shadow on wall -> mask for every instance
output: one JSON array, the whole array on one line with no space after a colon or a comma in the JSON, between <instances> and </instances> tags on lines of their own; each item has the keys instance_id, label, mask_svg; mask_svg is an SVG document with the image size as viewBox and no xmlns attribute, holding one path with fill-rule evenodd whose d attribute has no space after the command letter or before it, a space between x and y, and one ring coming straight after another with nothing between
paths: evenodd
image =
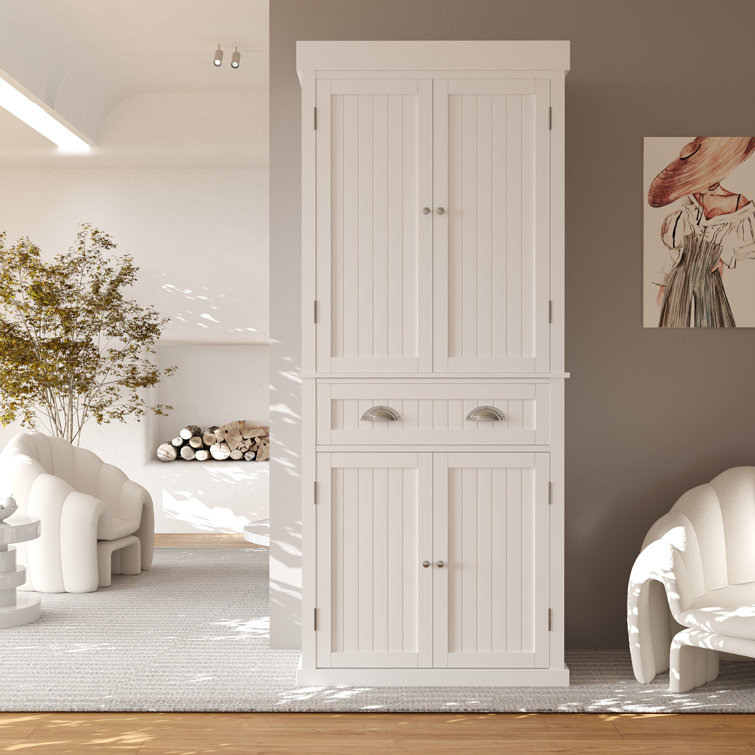
<instances>
[{"instance_id":1,"label":"shadow on wall","mask_svg":"<svg viewBox=\"0 0 755 755\"><path fill-rule=\"evenodd\" d=\"M166 470L161 476L162 485L160 499L162 513L167 519L184 523L201 532L241 533L245 525L269 517L268 504L269 464L265 462L174 462L176 469ZM223 505L213 502L226 499L235 505ZM222 494L225 488L227 495Z\"/></svg>"},{"instance_id":2,"label":"shadow on wall","mask_svg":"<svg viewBox=\"0 0 755 755\"><path fill-rule=\"evenodd\" d=\"M292 358L286 357L282 360L292 364L292 369L288 371L279 371L278 374L281 379L281 385L286 385L286 390L280 390L272 380L270 387L271 395L270 406L271 418L275 417L275 423L293 428L299 428L301 424L301 415L294 412L291 407L299 404L302 382L298 370L295 366ZM277 431L275 427L271 426L271 439L275 446L275 463L280 464L289 477L299 478L299 463L300 455L297 451L286 445L282 438L288 436L284 428L283 432Z\"/></svg>"},{"instance_id":3,"label":"shadow on wall","mask_svg":"<svg viewBox=\"0 0 755 755\"><path fill-rule=\"evenodd\" d=\"M184 305L177 305L171 308L171 319L181 323L199 328L205 331L213 331L217 332L222 324L218 318L224 299L228 298L226 294L213 292L208 286L203 286L198 289L181 288L169 282L164 282L161 286L163 291L182 300ZM249 336L253 334L261 335L257 328L249 327L233 327L222 332L238 336Z\"/></svg>"},{"instance_id":4,"label":"shadow on wall","mask_svg":"<svg viewBox=\"0 0 755 755\"><path fill-rule=\"evenodd\" d=\"M285 601L295 601L299 606L302 598L301 581L302 538L301 529L301 523L297 522L297 527L286 526L283 531L284 535L276 544L275 558L279 565L278 573L284 575L291 575L292 579L284 580L270 578L270 605L289 611L292 605ZM298 617L295 623L300 628L301 623Z\"/></svg>"},{"instance_id":5,"label":"shadow on wall","mask_svg":"<svg viewBox=\"0 0 755 755\"><path fill-rule=\"evenodd\" d=\"M271 530L273 537L270 554L271 566L270 590L271 612L285 618L287 629L293 637L297 636L300 626L302 546L302 526L300 510L300 454L298 446L301 415L291 408L300 406L301 383L300 371L292 357L282 356L280 361L284 362L287 369L279 370L272 378L270 387L271 395L271 468L272 476L280 481L284 475L291 480L291 489L296 491L296 503L285 507L286 517L276 516L276 502L271 500ZM271 341L272 348L279 346L280 342ZM281 647L294 646L285 641Z\"/></svg>"}]
</instances>

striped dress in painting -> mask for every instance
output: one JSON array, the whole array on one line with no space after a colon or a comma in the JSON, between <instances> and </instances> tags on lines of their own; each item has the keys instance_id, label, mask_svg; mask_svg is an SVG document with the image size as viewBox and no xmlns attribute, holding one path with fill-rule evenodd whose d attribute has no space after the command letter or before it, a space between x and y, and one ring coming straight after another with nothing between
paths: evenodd
<instances>
[{"instance_id":1,"label":"striped dress in painting","mask_svg":"<svg viewBox=\"0 0 755 755\"><path fill-rule=\"evenodd\" d=\"M737 211L706 219L702 209L694 197L688 196L682 202L682 206L667 217L662 227L662 238L669 251L658 283L666 287L661 307L659 327L735 327L735 320L726 294L721 276L714 268L721 259L728 268L735 268L737 260L755 257L755 205L751 200Z\"/></svg>"}]
</instances>

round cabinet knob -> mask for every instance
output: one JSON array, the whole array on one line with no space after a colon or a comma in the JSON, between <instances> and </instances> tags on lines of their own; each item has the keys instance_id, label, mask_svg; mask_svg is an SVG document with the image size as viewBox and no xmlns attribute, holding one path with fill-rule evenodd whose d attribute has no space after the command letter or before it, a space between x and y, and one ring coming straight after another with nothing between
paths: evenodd
<instances>
[{"instance_id":1,"label":"round cabinet knob","mask_svg":"<svg viewBox=\"0 0 755 755\"><path fill-rule=\"evenodd\" d=\"M441 560L439 560L436 565L437 565L438 568L442 568L445 566L445 562Z\"/></svg>"},{"instance_id":2,"label":"round cabinet knob","mask_svg":"<svg viewBox=\"0 0 755 755\"><path fill-rule=\"evenodd\" d=\"M425 568L427 568L430 566L430 562L426 560L422 562L422 566Z\"/></svg>"},{"instance_id":3,"label":"round cabinet knob","mask_svg":"<svg viewBox=\"0 0 755 755\"><path fill-rule=\"evenodd\" d=\"M422 213L426 215L431 213L431 209L428 207L423 207L422 212Z\"/></svg>"},{"instance_id":4,"label":"round cabinet knob","mask_svg":"<svg viewBox=\"0 0 755 755\"><path fill-rule=\"evenodd\" d=\"M437 214L441 215L445 213L445 209L442 207L438 207L436 210Z\"/></svg>"}]
</instances>

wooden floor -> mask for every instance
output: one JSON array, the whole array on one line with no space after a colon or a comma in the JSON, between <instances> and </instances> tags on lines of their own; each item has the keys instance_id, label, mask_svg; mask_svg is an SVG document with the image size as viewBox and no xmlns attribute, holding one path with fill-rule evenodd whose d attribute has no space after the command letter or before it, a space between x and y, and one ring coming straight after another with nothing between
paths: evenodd
<instances>
[{"instance_id":1,"label":"wooden floor","mask_svg":"<svg viewBox=\"0 0 755 755\"><path fill-rule=\"evenodd\" d=\"M326 753L330 755L360 753L632 753L672 755L723 755L755 752L755 715L746 714L613 715L603 714L281 714L241 714L131 713L51 714L0 713L0 751L20 753L130 753L142 755L193 755L197 753Z\"/></svg>"},{"instance_id":2,"label":"wooden floor","mask_svg":"<svg viewBox=\"0 0 755 755\"><path fill-rule=\"evenodd\" d=\"M216 533L158 534L154 536L155 547L170 548L253 548L258 547L244 539L242 535L234 534Z\"/></svg>"}]
</instances>

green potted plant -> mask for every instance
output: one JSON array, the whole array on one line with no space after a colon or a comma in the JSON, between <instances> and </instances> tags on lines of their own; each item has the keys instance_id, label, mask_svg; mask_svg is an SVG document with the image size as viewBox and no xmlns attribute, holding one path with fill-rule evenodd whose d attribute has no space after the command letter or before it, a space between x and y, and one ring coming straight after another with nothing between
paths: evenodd
<instances>
[{"instance_id":1,"label":"green potted plant","mask_svg":"<svg viewBox=\"0 0 755 755\"><path fill-rule=\"evenodd\" d=\"M85 223L78 232L75 246L46 262L39 248L26 237L7 247L5 233L0 233L0 422L5 425L17 420L30 429L40 425L47 433L78 444L83 426L92 420L99 424L144 417L148 412L161 415L172 409L167 404L148 405L143 390L157 385L161 377L173 373L176 367L160 368L153 361L156 345L168 318L161 318L153 306L142 306L125 296L123 290L134 284L138 270L130 255L114 256L115 244L109 235Z\"/></svg>"}]
</instances>

